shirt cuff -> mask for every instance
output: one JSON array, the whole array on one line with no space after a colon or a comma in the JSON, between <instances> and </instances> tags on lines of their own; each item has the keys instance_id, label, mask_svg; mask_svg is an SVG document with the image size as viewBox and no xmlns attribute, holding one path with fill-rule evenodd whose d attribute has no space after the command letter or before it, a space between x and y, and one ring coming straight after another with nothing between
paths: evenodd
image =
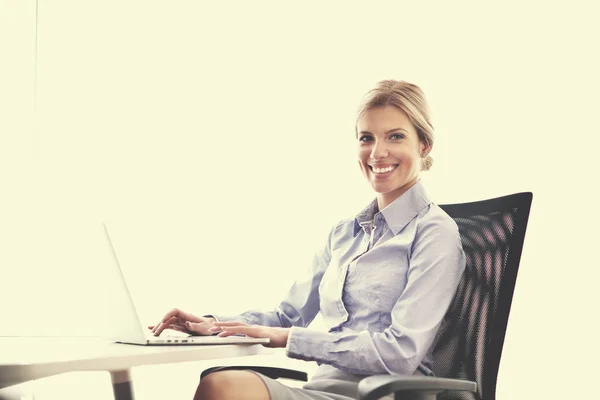
<instances>
[{"instance_id":1,"label":"shirt cuff","mask_svg":"<svg viewBox=\"0 0 600 400\"><path fill-rule=\"evenodd\" d=\"M286 348L286 356L307 361L322 361L324 355L330 350L332 338L330 334L305 328L297 327L291 327Z\"/></svg>"},{"instance_id":2,"label":"shirt cuff","mask_svg":"<svg viewBox=\"0 0 600 400\"><path fill-rule=\"evenodd\" d=\"M290 357L289 354L290 344L292 340L293 332L293 328L290 328L288 332L288 336L287 341L285 348L285 352L286 356Z\"/></svg>"}]
</instances>

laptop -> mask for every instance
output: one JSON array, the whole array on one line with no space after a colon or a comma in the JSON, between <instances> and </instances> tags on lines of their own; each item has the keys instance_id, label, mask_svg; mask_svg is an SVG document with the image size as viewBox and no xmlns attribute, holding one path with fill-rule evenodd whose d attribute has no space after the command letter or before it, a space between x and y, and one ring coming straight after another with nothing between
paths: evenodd
<instances>
[{"instance_id":1,"label":"laptop","mask_svg":"<svg viewBox=\"0 0 600 400\"><path fill-rule=\"evenodd\" d=\"M164 331L159 337L153 335L149 330L144 328L140 320L123 273L106 224L103 224L107 242L109 246L112 255L114 279L120 281L116 291L111 292L110 299L112 303L110 314L113 319L111 326L112 337L110 339L116 342L141 345L208 345L269 343L270 338L255 338L235 335L226 337L212 336L184 336L180 334L171 336L166 336Z\"/></svg>"}]
</instances>

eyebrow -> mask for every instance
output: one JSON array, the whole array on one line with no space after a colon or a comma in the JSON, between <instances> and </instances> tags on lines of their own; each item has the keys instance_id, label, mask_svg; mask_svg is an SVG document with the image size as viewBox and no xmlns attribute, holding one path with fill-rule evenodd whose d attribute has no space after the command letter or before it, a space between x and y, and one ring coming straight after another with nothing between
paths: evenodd
<instances>
[{"instance_id":1,"label":"eyebrow","mask_svg":"<svg viewBox=\"0 0 600 400\"><path fill-rule=\"evenodd\" d=\"M393 133L391 132L404 131L405 133L409 133L408 132L406 129L402 128L398 127L400 128L394 128L387 131L386 130L385 134ZM371 132L367 131L360 131L359 134L369 134L373 135Z\"/></svg>"}]
</instances>

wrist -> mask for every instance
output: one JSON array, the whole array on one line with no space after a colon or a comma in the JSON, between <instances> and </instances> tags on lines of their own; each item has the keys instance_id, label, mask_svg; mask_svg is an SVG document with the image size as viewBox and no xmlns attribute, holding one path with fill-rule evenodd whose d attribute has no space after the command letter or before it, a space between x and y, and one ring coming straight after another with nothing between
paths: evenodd
<instances>
[{"instance_id":1,"label":"wrist","mask_svg":"<svg viewBox=\"0 0 600 400\"><path fill-rule=\"evenodd\" d=\"M216 316L212 315L205 315L201 317L208 321L209 322L211 323L218 322L219 320Z\"/></svg>"}]
</instances>

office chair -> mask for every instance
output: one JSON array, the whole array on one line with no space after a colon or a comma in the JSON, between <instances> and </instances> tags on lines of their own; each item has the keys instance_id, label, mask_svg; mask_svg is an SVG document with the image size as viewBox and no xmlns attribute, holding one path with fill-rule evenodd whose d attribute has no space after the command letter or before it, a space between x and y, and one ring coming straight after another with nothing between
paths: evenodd
<instances>
[{"instance_id":1,"label":"office chair","mask_svg":"<svg viewBox=\"0 0 600 400\"><path fill-rule=\"evenodd\" d=\"M526 192L471 203L439 205L443 210L454 219L458 226L466 259L466 268L458 287L456 295L447 312L436 337L433 355L435 377L417 376L379 375L364 378L359 384L359 400L374 400L392 393L401 400L495 400L496 384L502 350L533 194ZM280 368L248 366L210 367L201 374L201 378L215 371L235 369L251 369L275 379L282 378L307 381L307 373Z\"/></svg>"}]
</instances>

